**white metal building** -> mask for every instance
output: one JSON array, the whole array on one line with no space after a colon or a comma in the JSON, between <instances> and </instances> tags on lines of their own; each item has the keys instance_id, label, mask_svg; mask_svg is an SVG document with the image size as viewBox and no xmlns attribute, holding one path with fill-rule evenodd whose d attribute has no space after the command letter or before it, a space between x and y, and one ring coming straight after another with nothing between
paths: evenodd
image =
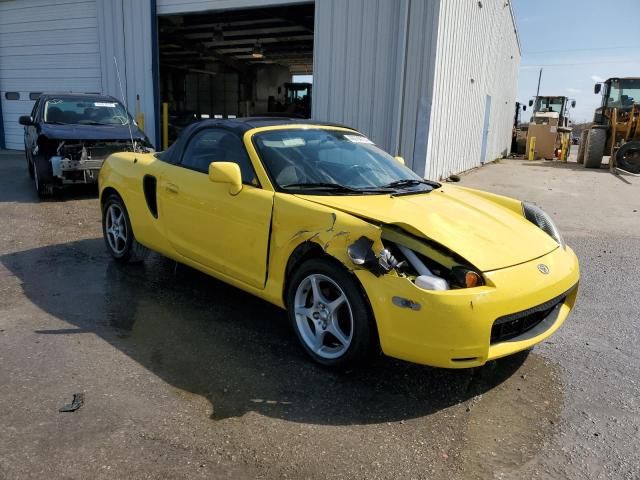
<instances>
[{"instance_id":1,"label":"white metal building","mask_svg":"<svg viewBox=\"0 0 640 480\"><path fill-rule=\"evenodd\" d=\"M403 156L411 168L429 178L439 179L508 154L510 146L520 52L510 0L94 0L0 0L0 148L23 149L22 129L17 118L30 113L35 98L43 91L103 92L121 98L115 67L117 61L129 110L144 115L146 133L160 146L160 104L170 102L173 123L183 114L202 117L252 115L294 110L310 99L312 118L356 127L389 152ZM286 89L296 74L313 74L313 93L304 97Z\"/></svg>"}]
</instances>

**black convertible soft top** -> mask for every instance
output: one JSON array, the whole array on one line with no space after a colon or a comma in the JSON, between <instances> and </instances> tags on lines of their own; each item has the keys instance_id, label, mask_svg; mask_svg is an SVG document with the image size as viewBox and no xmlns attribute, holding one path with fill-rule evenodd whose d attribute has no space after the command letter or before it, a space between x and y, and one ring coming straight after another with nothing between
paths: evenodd
<instances>
[{"instance_id":1,"label":"black convertible soft top","mask_svg":"<svg viewBox=\"0 0 640 480\"><path fill-rule=\"evenodd\" d=\"M242 139L244 133L255 128L274 126L299 125L322 126L331 126L345 128L350 128L343 125L329 122L322 122L311 120L286 117L244 117L246 118L226 119L210 119L192 123L183 130L177 140L165 151L158 153L157 157L164 161L171 163L175 163L179 162L180 156L186 145L186 143L193 133L204 128L218 128L225 129Z\"/></svg>"}]
</instances>

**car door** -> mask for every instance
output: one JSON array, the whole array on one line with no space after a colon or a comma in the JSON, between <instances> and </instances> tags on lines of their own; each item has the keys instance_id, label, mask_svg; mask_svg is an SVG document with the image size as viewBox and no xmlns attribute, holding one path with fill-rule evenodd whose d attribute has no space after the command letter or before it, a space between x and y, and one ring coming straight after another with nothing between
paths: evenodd
<instances>
[{"instance_id":1,"label":"car door","mask_svg":"<svg viewBox=\"0 0 640 480\"><path fill-rule=\"evenodd\" d=\"M187 142L180 163L168 166L162 176L159 191L166 232L172 246L180 254L200 264L257 288L265 288L269 236L274 194L259 187L249 158L240 138L230 131L216 128L204 128L195 132ZM209 164L216 161L231 161L239 164L243 177L243 189L236 195L230 195L228 185L210 182L208 175Z\"/></svg>"}]
</instances>

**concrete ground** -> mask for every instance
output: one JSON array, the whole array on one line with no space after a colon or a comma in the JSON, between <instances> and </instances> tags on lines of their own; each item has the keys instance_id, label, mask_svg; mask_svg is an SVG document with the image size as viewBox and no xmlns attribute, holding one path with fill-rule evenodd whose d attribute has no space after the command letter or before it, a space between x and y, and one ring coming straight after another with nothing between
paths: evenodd
<instances>
[{"instance_id":1,"label":"concrete ground","mask_svg":"<svg viewBox=\"0 0 640 480\"><path fill-rule=\"evenodd\" d=\"M382 358L365 370L338 375L314 366L302 353L282 311L192 270L155 255L144 266L118 267L108 259L101 236L100 215L94 189L74 190L50 201L39 202L34 192L21 154L0 153L0 479L226 478L598 479L640 479L640 379L638 274L640 270L640 179L583 169L573 164L504 160L462 176L462 184L537 202L553 215L582 262L582 282L577 307L558 334L531 351L473 370L451 371L422 367ZM57 412L77 392L85 393L85 404L75 413Z\"/></svg>"}]
</instances>

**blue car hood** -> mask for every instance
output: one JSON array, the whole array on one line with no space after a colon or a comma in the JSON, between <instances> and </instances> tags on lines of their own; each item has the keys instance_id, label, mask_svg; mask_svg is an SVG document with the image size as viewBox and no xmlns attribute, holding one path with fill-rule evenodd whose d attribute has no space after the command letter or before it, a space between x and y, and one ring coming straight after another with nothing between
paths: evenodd
<instances>
[{"instance_id":1,"label":"blue car hood","mask_svg":"<svg viewBox=\"0 0 640 480\"><path fill-rule=\"evenodd\" d=\"M130 139L130 132L128 126L111 125L96 125L66 124L62 125L54 124L42 123L40 127L41 133L54 140L125 140ZM145 135L136 125L131 125L131 132L135 140L147 140Z\"/></svg>"}]
</instances>

